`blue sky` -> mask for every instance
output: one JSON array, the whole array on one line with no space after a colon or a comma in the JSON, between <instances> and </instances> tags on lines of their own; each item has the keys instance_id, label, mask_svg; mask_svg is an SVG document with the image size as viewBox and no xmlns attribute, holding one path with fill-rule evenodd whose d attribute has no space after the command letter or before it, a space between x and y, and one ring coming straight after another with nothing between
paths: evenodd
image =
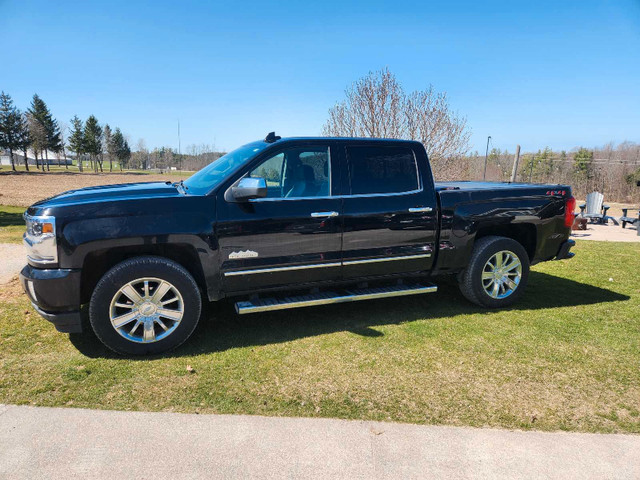
<instances>
[{"instance_id":1,"label":"blue sky","mask_svg":"<svg viewBox=\"0 0 640 480\"><path fill-rule=\"evenodd\" d=\"M369 71L389 67L407 91L433 86L448 93L452 106L469 119L473 148L483 153L487 135L492 136L494 146L512 151L519 142L525 151L551 146L557 149L601 145L609 141L640 141L640 0L570 1L443 2L408 1L206 2L185 1L113 2L0 0L0 88L12 95L19 108L26 108L34 92L46 101L56 117L68 123L74 113L83 118L94 113L101 122L121 127L135 145L140 137L150 146L177 146L176 123L180 119L182 145L205 143L228 149L261 137L271 130L283 135L319 135L329 108L343 97L344 88Z\"/></svg>"}]
</instances>

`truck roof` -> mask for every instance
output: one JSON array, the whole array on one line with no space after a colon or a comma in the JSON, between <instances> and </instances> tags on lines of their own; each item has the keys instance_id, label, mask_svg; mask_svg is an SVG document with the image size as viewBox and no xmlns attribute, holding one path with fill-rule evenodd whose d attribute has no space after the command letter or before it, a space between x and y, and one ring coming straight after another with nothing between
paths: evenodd
<instances>
[{"instance_id":1,"label":"truck roof","mask_svg":"<svg viewBox=\"0 0 640 480\"><path fill-rule=\"evenodd\" d=\"M381 138L355 137L339 137L309 136L302 136L300 137L288 137L280 138L272 142L264 142L267 143L280 143L287 142L310 141L331 141L355 143L417 143L423 145L418 141L403 139Z\"/></svg>"}]
</instances>

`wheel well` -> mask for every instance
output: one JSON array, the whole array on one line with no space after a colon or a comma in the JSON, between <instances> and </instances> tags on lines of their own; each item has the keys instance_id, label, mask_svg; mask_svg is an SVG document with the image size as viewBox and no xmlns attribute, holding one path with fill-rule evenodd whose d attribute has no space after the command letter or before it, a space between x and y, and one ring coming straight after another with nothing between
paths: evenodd
<instances>
[{"instance_id":1,"label":"wheel well","mask_svg":"<svg viewBox=\"0 0 640 480\"><path fill-rule=\"evenodd\" d=\"M500 225L482 228L476 233L476 240L483 237L494 235L510 238L516 241L522 245L527 253L531 262L534 258L537 241L537 234L536 227L532 224L510 224L508 225Z\"/></svg>"},{"instance_id":2,"label":"wheel well","mask_svg":"<svg viewBox=\"0 0 640 480\"><path fill-rule=\"evenodd\" d=\"M148 245L117 247L92 252L85 257L82 268L81 287L81 303L87 303L90 299L95 286L105 273L115 265L130 258L145 255L153 255L167 258L180 264L191 274L202 292L206 292L206 283L197 253L192 246L178 244L164 245Z\"/></svg>"}]
</instances>

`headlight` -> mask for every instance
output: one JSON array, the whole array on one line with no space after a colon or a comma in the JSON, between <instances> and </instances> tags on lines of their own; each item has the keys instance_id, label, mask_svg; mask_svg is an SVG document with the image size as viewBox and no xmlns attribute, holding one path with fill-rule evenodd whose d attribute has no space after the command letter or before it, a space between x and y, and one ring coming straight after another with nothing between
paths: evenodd
<instances>
[{"instance_id":1,"label":"headlight","mask_svg":"<svg viewBox=\"0 0 640 480\"><path fill-rule=\"evenodd\" d=\"M24 235L24 242L26 246L28 259L35 263L48 264L57 263L58 259L57 250L55 224L55 217L49 216L31 216L24 214L26 225L26 232Z\"/></svg>"}]
</instances>

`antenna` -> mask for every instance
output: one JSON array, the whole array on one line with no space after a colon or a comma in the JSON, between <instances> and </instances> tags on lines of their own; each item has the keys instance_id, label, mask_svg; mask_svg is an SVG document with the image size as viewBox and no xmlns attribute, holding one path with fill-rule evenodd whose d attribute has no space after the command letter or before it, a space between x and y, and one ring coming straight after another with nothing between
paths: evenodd
<instances>
[{"instance_id":1,"label":"antenna","mask_svg":"<svg viewBox=\"0 0 640 480\"><path fill-rule=\"evenodd\" d=\"M275 132L271 132L265 137L264 141L267 143L273 143L276 141L281 139L281 137L275 135Z\"/></svg>"},{"instance_id":2,"label":"antenna","mask_svg":"<svg viewBox=\"0 0 640 480\"><path fill-rule=\"evenodd\" d=\"M179 156L181 153L181 148L180 131L180 123L178 118L177 124L178 140L178 150Z\"/></svg>"}]
</instances>

